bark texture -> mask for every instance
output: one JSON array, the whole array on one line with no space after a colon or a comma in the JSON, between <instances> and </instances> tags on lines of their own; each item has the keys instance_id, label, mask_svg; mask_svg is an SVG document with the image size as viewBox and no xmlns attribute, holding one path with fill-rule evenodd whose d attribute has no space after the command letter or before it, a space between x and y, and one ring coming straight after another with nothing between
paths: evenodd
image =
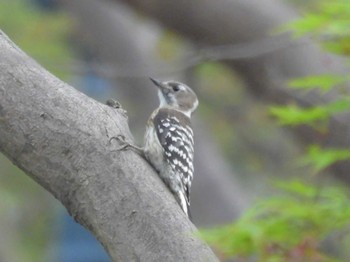
<instances>
[{"instance_id":1,"label":"bark texture","mask_svg":"<svg viewBox=\"0 0 350 262\"><path fill-rule=\"evenodd\" d=\"M131 140L126 118L122 110L112 108L94 101L61 81L43 69L20 50L0 30L0 149L10 160L51 193L65 206L70 214L81 224L92 232L103 245L114 261L218 261L209 248L193 235L197 230L188 220L153 170L141 157L131 151L117 151L118 143L111 138L120 134Z\"/></svg>"}]
</instances>

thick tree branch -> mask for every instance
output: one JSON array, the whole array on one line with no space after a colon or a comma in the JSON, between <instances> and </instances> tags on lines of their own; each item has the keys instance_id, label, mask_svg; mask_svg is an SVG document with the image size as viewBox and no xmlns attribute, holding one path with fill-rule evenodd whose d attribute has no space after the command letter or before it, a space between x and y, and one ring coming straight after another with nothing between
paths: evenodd
<instances>
[{"instance_id":1,"label":"thick tree branch","mask_svg":"<svg viewBox=\"0 0 350 262\"><path fill-rule=\"evenodd\" d=\"M103 105L89 98L56 78L42 68L20 50L0 31L0 150L14 163L62 202L72 216L95 235L106 249L114 261L217 261L210 249L193 235L196 229L188 220L180 209L171 195L148 164L132 151L116 151L118 144L111 137L121 134L130 139L127 121L120 110Z\"/></svg>"}]
</instances>

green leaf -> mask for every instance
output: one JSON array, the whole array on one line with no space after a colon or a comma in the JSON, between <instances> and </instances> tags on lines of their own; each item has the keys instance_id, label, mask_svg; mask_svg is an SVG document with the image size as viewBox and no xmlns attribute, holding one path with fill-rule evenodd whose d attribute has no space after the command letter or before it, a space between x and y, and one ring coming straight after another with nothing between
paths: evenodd
<instances>
[{"instance_id":1,"label":"green leaf","mask_svg":"<svg viewBox=\"0 0 350 262\"><path fill-rule=\"evenodd\" d=\"M335 1L322 1L320 2L319 11L328 16L333 18L337 17L337 19L332 19L337 22L343 20L343 18L349 19L350 15L350 4L348 0L337 0Z\"/></svg>"},{"instance_id":2,"label":"green leaf","mask_svg":"<svg viewBox=\"0 0 350 262\"><path fill-rule=\"evenodd\" d=\"M345 98L338 100L334 102L330 103L324 107L326 108L326 109L329 114L335 114L335 113L347 111L350 107L350 101L349 97L345 97Z\"/></svg>"},{"instance_id":3,"label":"green leaf","mask_svg":"<svg viewBox=\"0 0 350 262\"><path fill-rule=\"evenodd\" d=\"M340 84L346 81L346 77L327 74L323 74L325 75L320 75L310 76L299 78L294 79L288 82L288 85L293 88L300 89L308 90L313 89L320 89L324 92L328 91L335 86Z\"/></svg>"},{"instance_id":4,"label":"green leaf","mask_svg":"<svg viewBox=\"0 0 350 262\"><path fill-rule=\"evenodd\" d=\"M300 159L300 163L303 164L311 164L316 172L317 172L321 171L339 161L350 160L350 150L348 149L322 149L317 145L313 145L309 147L307 154Z\"/></svg>"},{"instance_id":5,"label":"green leaf","mask_svg":"<svg viewBox=\"0 0 350 262\"><path fill-rule=\"evenodd\" d=\"M328 41L323 42L322 45L327 51L337 54L345 56L349 56L350 54L350 37L346 37L348 38L335 39Z\"/></svg>"},{"instance_id":6,"label":"green leaf","mask_svg":"<svg viewBox=\"0 0 350 262\"><path fill-rule=\"evenodd\" d=\"M294 105L290 105L288 106L272 106L268 109L272 115L278 118L279 123L282 125L289 125L293 126L303 124L312 124L316 121L327 120L329 114L325 108L323 107L302 108L298 106Z\"/></svg>"},{"instance_id":7,"label":"green leaf","mask_svg":"<svg viewBox=\"0 0 350 262\"><path fill-rule=\"evenodd\" d=\"M295 33L293 34L297 37L301 37L307 33L316 31L320 28L324 27L327 23L329 19L325 16L320 14L307 14L302 18L289 23L282 27L281 30L286 31L291 30Z\"/></svg>"},{"instance_id":8,"label":"green leaf","mask_svg":"<svg viewBox=\"0 0 350 262\"><path fill-rule=\"evenodd\" d=\"M283 189L284 191L299 195L305 197L311 198L315 197L318 193L319 190L313 186L309 185L298 180L294 180L287 183L282 181L278 181L273 184L278 188Z\"/></svg>"},{"instance_id":9,"label":"green leaf","mask_svg":"<svg viewBox=\"0 0 350 262\"><path fill-rule=\"evenodd\" d=\"M342 99L325 105L315 106L316 107L303 108L296 105L282 106L271 106L269 109L270 114L276 117L281 125L290 125L292 126L304 124L308 124L314 126L320 122L328 121L329 117L336 113L343 112L349 110L350 106L350 97L346 97Z\"/></svg>"}]
</instances>

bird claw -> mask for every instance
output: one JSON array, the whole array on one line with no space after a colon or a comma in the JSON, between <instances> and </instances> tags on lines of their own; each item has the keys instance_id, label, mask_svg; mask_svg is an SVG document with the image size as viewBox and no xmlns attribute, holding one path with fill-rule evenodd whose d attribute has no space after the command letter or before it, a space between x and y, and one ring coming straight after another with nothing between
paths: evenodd
<instances>
[{"instance_id":1,"label":"bird claw","mask_svg":"<svg viewBox=\"0 0 350 262\"><path fill-rule=\"evenodd\" d=\"M119 151L124 150L130 146L133 146L130 143L126 142L126 139L124 135L118 135L109 139L110 144L113 140L117 140L121 146L115 150Z\"/></svg>"},{"instance_id":2,"label":"bird claw","mask_svg":"<svg viewBox=\"0 0 350 262\"><path fill-rule=\"evenodd\" d=\"M117 140L121 145L120 147L115 150L120 151L121 151L129 148L135 151L141 155L143 155L143 149L134 145L129 143L130 142L126 142L126 139L124 135L117 135L116 137L112 137L110 140L110 143L113 140Z\"/></svg>"}]
</instances>

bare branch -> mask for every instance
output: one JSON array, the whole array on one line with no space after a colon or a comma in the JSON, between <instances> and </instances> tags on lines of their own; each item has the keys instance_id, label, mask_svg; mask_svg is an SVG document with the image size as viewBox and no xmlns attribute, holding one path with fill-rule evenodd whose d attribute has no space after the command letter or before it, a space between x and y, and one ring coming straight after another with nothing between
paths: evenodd
<instances>
[{"instance_id":1,"label":"bare branch","mask_svg":"<svg viewBox=\"0 0 350 262\"><path fill-rule=\"evenodd\" d=\"M270 36L262 39L237 44L202 47L187 51L182 57L174 61L170 64L155 64L151 70L148 64L138 64L125 62L121 64L111 63L109 64L101 62L89 62L89 68L86 67L85 61L75 60L71 59L68 63L50 63L49 59L46 59L46 63L57 70L65 73L84 74L92 70L102 77L113 79L122 78L144 78L150 75L167 75L185 71L208 61L220 61L237 60L257 58L280 50L285 49L297 44L301 45L305 44L302 41L298 43L294 42L286 35L281 35L273 37ZM45 61L45 56L40 60Z\"/></svg>"},{"instance_id":2,"label":"bare branch","mask_svg":"<svg viewBox=\"0 0 350 262\"><path fill-rule=\"evenodd\" d=\"M151 167L137 155L131 151L116 151L118 144L111 138L121 134L131 141L127 120L121 111L96 102L59 80L43 69L20 50L0 31L0 150L31 177L56 197L76 220L93 233L104 246L114 261L217 261L211 250L193 235L196 231L195 227L190 223Z\"/></svg>"}]
</instances>

